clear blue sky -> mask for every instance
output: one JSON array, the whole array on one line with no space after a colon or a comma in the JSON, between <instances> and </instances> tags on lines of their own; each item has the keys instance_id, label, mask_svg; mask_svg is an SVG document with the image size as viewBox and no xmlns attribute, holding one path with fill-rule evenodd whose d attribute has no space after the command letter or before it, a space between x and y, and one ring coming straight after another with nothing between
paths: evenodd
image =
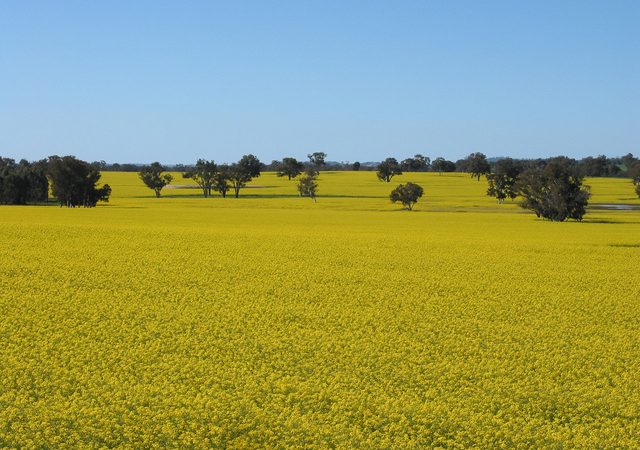
<instances>
[{"instance_id":1,"label":"clear blue sky","mask_svg":"<svg viewBox=\"0 0 640 450\"><path fill-rule=\"evenodd\" d=\"M53 154L73 154L84 159L114 162L191 162L200 156L228 162L250 152L267 162L286 156L304 157L311 151L325 151L333 161L369 161L391 156L402 158L418 153L455 159L477 150L490 156L539 157L561 154L576 156L640 154L640 0L518 1L305 1L55 1L1 0L0 4L0 155L33 160Z\"/></svg>"}]
</instances>

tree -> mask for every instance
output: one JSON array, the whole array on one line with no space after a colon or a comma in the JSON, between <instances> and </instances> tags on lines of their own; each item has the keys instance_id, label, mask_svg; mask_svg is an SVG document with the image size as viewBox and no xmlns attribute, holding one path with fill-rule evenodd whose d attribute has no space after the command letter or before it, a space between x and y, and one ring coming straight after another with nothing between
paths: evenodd
<instances>
[{"instance_id":1,"label":"tree","mask_svg":"<svg viewBox=\"0 0 640 450\"><path fill-rule=\"evenodd\" d=\"M631 166L632 166L634 162L638 161L638 159L634 157L634 155L630 153L627 153L626 155L621 158L622 162L626 168L627 171Z\"/></svg>"},{"instance_id":2,"label":"tree","mask_svg":"<svg viewBox=\"0 0 640 450\"><path fill-rule=\"evenodd\" d=\"M46 202L48 195L48 180L46 176L46 160L30 163L24 159L17 163L12 159L0 157L0 204L5 204L22 205L33 202Z\"/></svg>"},{"instance_id":3,"label":"tree","mask_svg":"<svg viewBox=\"0 0 640 450\"><path fill-rule=\"evenodd\" d=\"M188 178L193 179L202 190L205 198L210 197L213 189L214 189L215 180L217 172L217 166L213 160L209 161L202 159L198 159L193 169L182 174L183 178Z\"/></svg>"},{"instance_id":4,"label":"tree","mask_svg":"<svg viewBox=\"0 0 640 450\"><path fill-rule=\"evenodd\" d=\"M640 185L640 160L636 160L629 166L627 171L627 175L631 178L634 185Z\"/></svg>"},{"instance_id":5,"label":"tree","mask_svg":"<svg viewBox=\"0 0 640 450\"><path fill-rule=\"evenodd\" d=\"M631 178L634 185L636 194L640 197L640 160L636 160L632 162L631 161L627 171L627 175Z\"/></svg>"},{"instance_id":6,"label":"tree","mask_svg":"<svg viewBox=\"0 0 640 450\"><path fill-rule=\"evenodd\" d=\"M235 198L238 198L241 187L242 188L255 177L259 177L261 172L261 162L253 155L249 154L242 157L240 161L229 166L228 175L228 179L234 191Z\"/></svg>"},{"instance_id":7,"label":"tree","mask_svg":"<svg viewBox=\"0 0 640 450\"><path fill-rule=\"evenodd\" d=\"M352 165L352 170L355 171L359 171L361 166L361 163L356 161Z\"/></svg>"},{"instance_id":8,"label":"tree","mask_svg":"<svg viewBox=\"0 0 640 450\"><path fill-rule=\"evenodd\" d=\"M390 182L394 175L402 175L402 171L399 163L395 158L389 157L391 158L387 158L377 166L377 176L380 181Z\"/></svg>"},{"instance_id":9,"label":"tree","mask_svg":"<svg viewBox=\"0 0 640 450\"><path fill-rule=\"evenodd\" d=\"M476 153L471 153L464 161L465 170L470 173L472 178L477 178L478 182L482 175L490 173L491 169L490 165L486 157L483 153L478 152Z\"/></svg>"},{"instance_id":10,"label":"tree","mask_svg":"<svg viewBox=\"0 0 640 450\"><path fill-rule=\"evenodd\" d=\"M585 157L580 163L583 175L590 177L595 177L614 176L620 173L621 170L618 164L612 159L607 158L604 154L596 157Z\"/></svg>"},{"instance_id":11,"label":"tree","mask_svg":"<svg viewBox=\"0 0 640 450\"><path fill-rule=\"evenodd\" d=\"M515 199L518 195L515 187L518 176L522 170L521 165L511 158L505 158L496 162L494 172L486 175L488 186L487 195L494 197L498 200L498 203L503 203L504 199L508 198Z\"/></svg>"},{"instance_id":12,"label":"tree","mask_svg":"<svg viewBox=\"0 0 640 450\"><path fill-rule=\"evenodd\" d=\"M285 157L277 166L277 176L280 177L287 176L289 180L296 177L302 172L304 168L304 164L296 159L291 157Z\"/></svg>"},{"instance_id":13,"label":"tree","mask_svg":"<svg viewBox=\"0 0 640 450\"><path fill-rule=\"evenodd\" d=\"M326 165L325 160L327 156L327 154L323 152L315 152L307 155L308 159L309 157L310 162L316 170L316 173L320 173L319 172L320 167Z\"/></svg>"},{"instance_id":14,"label":"tree","mask_svg":"<svg viewBox=\"0 0 640 450\"><path fill-rule=\"evenodd\" d=\"M518 192L523 198L521 205L524 209L529 209L535 212L536 216L553 221L562 221L569 219L581 221L586 211L590 194L588 186L583 186L583 178L576 168L565 159L557 158L548 162L544 168L535 167L527 170L519 176L516 186Z\"/></svg>"},{"instance_id":15,"label":"tree","mask_svg":"<svg viewBox=\"0 0 640 450\"><path fill-rule=\"evenodd\" d=\"M212 188L217 192L221 194L224 199L227 193L231 187L229 183L230 173L230 168L227 164L223 164L218 167L218 170L214 177Z\"/></svg>"},{"instance_id":16,"label":"tree","mask_svg":"<svg viewBox=\"0 0 640 450\"><path fill-rule=\"evenodd\" d=\"M138 174L140 178L146 186L155 191L156 198L160 198L161 191L166 185L170 184L173 179L172 174L164 173L165 169L159 162L153 162L152 164L143 166Z\"/></svg>"},{"instance_id":17,"label":"tree","mask_svg":"<svg viewBox=\"0 0 640 450\"><path fill-rule=\"evenodd\" d=\"M429 157L426 157L420 154L416 154L413 158L408 158L402 161L401 166L403 171L414 172L426 171L429 169L431 162Z\"/></svg>"},{"instance_id":18,"label":"tree","mask_svg":"<svg viewBox=\"0 0 640 450\"><path fill-rule=\"evenodd\" d=\"M97 185L101 177L99 167L78 159L73 156L52 156L48 158L47 170L47 174L51 184L52 195L57 198L60 206L75 207L95 207L98 201L108 202L111 191L110 185L106 184L98 189Z\"/></svg>"},{"instance_id":19,"label":"tree","mask_svg":"<svg viewBox=\"0 0 640 450\"><path fill-rule=\"evenodd\" d=\"M317 174L315 170L309 169L301 176L298 182L297 188L301 197L309 197L316 201L316 192L318 187L317 178Z\"/></svg>"},{"instance_id":20,"label":"tree","mask_svg":"<svg viewBox=\"0 0 640 450\"><path fill-rule=\"evenodd\" d=\"M438 157L431 163L431 167L433 171L438 172L441 176L441 173L446 172L455 172L456 166L454 162L447 160L442 157Z\"/></svg>"},{"instance_id":21,"label":"tree","mask_svg":"<svg viewBox=\"0 0 640 450\"><path fill-rule=\"evenodd\" d=\"M412 210L414 205L423 195L423 188L416 184L409 182L405 184L401 184L392 191L390 195L390 199L392 203L400 202L404 205L407 210Z\"/></svg>"}]
</instances>

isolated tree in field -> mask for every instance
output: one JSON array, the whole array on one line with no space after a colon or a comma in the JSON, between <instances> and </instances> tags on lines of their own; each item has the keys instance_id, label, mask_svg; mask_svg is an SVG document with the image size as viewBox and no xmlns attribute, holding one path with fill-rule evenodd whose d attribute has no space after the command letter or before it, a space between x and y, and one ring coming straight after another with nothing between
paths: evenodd
<instances>
[{"instance_id":1,"label":"isolated tree in field","mask_svg":"<svg viewBox=\"0 0 640 450\"><path fill-rule=\"evenodd\" d=\"M304 169L304 164L296 159L291 157L285 157L282 161L278 163L277 167L277 171L276 175L279 177L287 176L289 181L290 180L301 174Z\"/></svg>"},{"instance_id":2,"label":"isolated tree in field","mask_svg":"<svg viewBox=\"0 0 640 450\"><path fill-rule=\"evenodd\" d=\"M155 192L156 198L160 198L161 191L166 185L170 184L173 179L172 175L168 173L163 173L166 169L158 162L153 162L152 164L143 166L139 173L139 177L147 187L151 189Z\"/></svg>"},{"instance_id":3,"label":"isolated tree in field","mask_svg":"<svg viewBox=\"0 0 640 450\"><path fill-rule=\"evenodd\" d=\"M223 165L218 166L218 170L214 177L212 186L213 190L220 193L223 198L226 198L226 194L231 188L229 183L230 175L230 166L226 164L221 164Z\"/></svg>"},{"instance_id":4,"label":"isolated tree in field","mask_svg":"<svg viewBox=\"0 0 640 450\"><path fill-rule=\"evenodd\" d=\"M51 184L51 190L53 195L58 201L60 206L75 207L95 207L98 201L108 202L111 191L110 185L106 184L99 188L97 186L101 176L99 168L85 161L80 160L72 156L52 156L48 158L47 170L47 174Z\"/></svg>"},{"instance_id":5,"label":"isolated tree in field","mask_svg":"<svg viewBox=\"0 0 640 450\"><path fill-rule=\"evenodd\" d=\"M562 221L569 219L581 221L585 213L590 195L588 186L583 186L583 178L575 167L569 164L561 158L556 158L547 163L544 168L535 167L527 170L519 176L516 186L518 193L524 198L520 205L526 209L532 210L539 217L553 221Z\"/></svg>"},{"instance_id":6,"label":"isolated tree in field","mask_svg":"<svg viewBox=\"0 0 640 450\"><path fill-rule=\"evenodd\" d=\"M316 173L319 173L320 168L326 164L325 161L327 154L323 152L315 152L307 155L312 165L316 170Z\"/></svg>"},{"instance_id":7,"label":"isolated tree in field","mask_svg":"<svg viewBox=\"0 0 640 450\"><path fill-rule=\"evenodd\" d=\"M521 164L510 158L505 158L496 162L494 172L486 175L488 186L487 195L494 197L498 200L498 203L503 203L506 198L515 199L518 194L515 186L517 181L518 176L522 170Z\"/></svg>"},{"instance_id":8,"label":"isolated tree in field","mask_svg":"<svg viewBox=\"0 0 640 450\"><path fill-rule=\"evenodd\" d=\"M412 210L414 205L423 195L423 188L416 184L409 182L405 184L401 184L392 191L390 195L390 199L392 203L400 202L404 205L407 210Z\"/></svg>"},{"instance_id":9,"label":"isolated tree in field","mask_svg":"<svg viewBox=\"0 0 640 450\"><path fill-rule=\"evenodd\" d=\"M17 163L12 159L0 157L0 204L22 205L34 202L47 202L49 184L46 175L47 164L46 160L30 163L24 159Z\"/></svg>"},{"instance_id":10,"label":"isolated tree in field","mask_svg":"<svg viewBox=\"0 0 640 450\"><path fill-rule=\"evenodd\" d=\"M390 182L393 177L397 175L402 175L401 166L395 158L389 157L391 158L387 158L377 166L377 176L380 181Z\"/></svg>"},{"instance_id":11,"label":"isolated tree in field","mask_svg":"<svg viewBox=\"0 0 640 450\"><path fill-rule=\"evenodd\" d=\"M298 183L297 188L301 197L309 197L316 201L316 194L318 186L317 179L317 174L315 170L311 169L306 171L299 179Z\"/></svg>"},{"instance_id":12,"label":"isolated tree in field","mask_svg":"<svg viewBox=\"0 0 640 450\"><path fill-rule=\"evenodd\" d=\"M352 165L352 170L355 171L359 171L361 167L361 163L356 161Z\"/></svg>"},{"instance_id":13,"label":"isolated tree in field","mask_svg":"<svg viewBox=\"0 0 640 450\"><path fill-rule=\"evenodd\" d=\"M446 160L442 157L437 157L431 164L431 169L434 171L439 173L439 175L444 172L455 172L456 166L454 162Z\"/></svg>"},{"instance_id":14,"label":"isolated tree in field","mask_svg":"<svg viewBox=\"0 0 640 450\"><path fill-rule=\"evenodd\" d=\"M183 173L183 178L193 179L202 190L205 198L210 197L214 188L215 179L217 172L217 166L213 160L209 161L202 159L198 159L193 169Z\"/></svg>"},{"instance_id":15,"label":"isolated tree in field","mask_svg":"<svg viewBox=\"0 0 640 450\"><path fill-rule=\"evenodd\" d=\"M261 172L261 163L254 155L248 154L250 155L245 155L236 163L229 166L228 175L229 175L228 180L233 188L235 197L238 198L240 190L255 177L259 177Z\"/></svg>"},{"instance_id":16,"label":"isolated tree in field","mask_svg":"<svg viewBox=\"0 0 640 450\"><path fill-rule=\"evenodd\" d=\"M470 153L465 160L465 168L468 173L470 173L472 178L476 178L479 182L481 176L488 174L491 170L491 166L486 157L483 153L478 152L476 153Z\"/></svg>"}]
</instances>

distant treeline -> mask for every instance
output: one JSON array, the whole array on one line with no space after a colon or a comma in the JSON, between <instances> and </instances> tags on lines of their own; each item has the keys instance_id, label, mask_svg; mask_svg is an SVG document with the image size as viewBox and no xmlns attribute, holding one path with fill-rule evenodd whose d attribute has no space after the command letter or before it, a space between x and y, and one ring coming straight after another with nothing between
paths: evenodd
<instances>
[{"instance_id":1,"label":"distant treeline","mask_svg":"<svg viewBox=\"0 0 640 450\"><path fill-rule=\"evenodd\" d=\"M589 177L628 177L628 171L637 159L630 153L624 156L610 158L603 155L580 159L566 158L570 163L579 170L582 175ZM432 158L418 154L413 157L400 160L393 158L400 167L401 172L469 172L469 157L455 161L451 161L442 157ZM327 161L323 160L322 166L325 171L377 171L382 161L354 162L345 162ZM92 164L104 171L139 172L145 164L121 163L107 163L103 161L97 161ZM532 167L541 167L554 158L522 159L513 159L524 165ZM163 164L164 169L172 172L187 172L193 170L195 166L191 164ZM275 160L270 163L262 163L261 171L278 171L282 164L283 160ZM492 170L498 161L506 158L486 158ZM299 163L308 166L315 166L314 162L309 161Z\"/></svg>"}]
</instances>

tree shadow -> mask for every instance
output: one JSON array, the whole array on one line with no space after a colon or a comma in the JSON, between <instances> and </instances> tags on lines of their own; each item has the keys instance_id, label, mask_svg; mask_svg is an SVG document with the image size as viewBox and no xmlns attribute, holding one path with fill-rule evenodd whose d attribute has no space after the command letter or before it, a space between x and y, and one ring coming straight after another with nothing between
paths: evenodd
<instances>
[{"instance_id":1,"label":"tree shadow","mask_svg":"<svg viewBox=\"0 0 640 450\"><path fill-rule=\"evenodd\" d=\"M587 224L640 224L640 221L627 221L611 219L585 219L580 223Z\"/></svg>"}]
</instances>

